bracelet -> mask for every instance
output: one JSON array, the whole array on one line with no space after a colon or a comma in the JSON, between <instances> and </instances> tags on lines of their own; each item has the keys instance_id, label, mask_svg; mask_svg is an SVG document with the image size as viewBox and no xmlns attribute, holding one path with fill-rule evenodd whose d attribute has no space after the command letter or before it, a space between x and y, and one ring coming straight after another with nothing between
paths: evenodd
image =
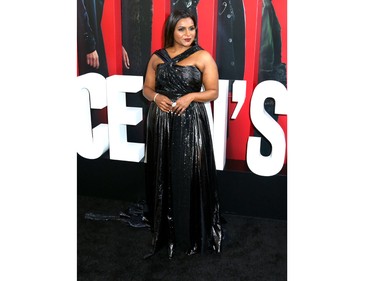
<instances>
[{"instance_id":1,"label":"bracelet","mask_svg":"<svg viewBox=\"0 0 375 281\"><path fill-rule=\"evenodd\" d=\"M154 103L156 99L156 98L159 94L160 93L156 93L153 99Z\"/></svg>"}]
</instances>

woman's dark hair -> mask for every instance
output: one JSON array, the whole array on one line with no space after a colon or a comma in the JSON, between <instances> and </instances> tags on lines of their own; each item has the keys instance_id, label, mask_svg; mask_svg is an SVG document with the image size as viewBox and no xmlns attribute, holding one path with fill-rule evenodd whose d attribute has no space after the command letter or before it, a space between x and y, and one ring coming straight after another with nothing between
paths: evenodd
<instances>
[{"instance_id":1,"label":"woman's dark hair","mask_svg":"<svg viewBox=\"0 0 375 281\"><path fill-rule=\"evenodd\" d=\"M194 41L191 45L196 45L197 43L198 35L197 22L196 17L192 12L187 9L188 10L174 10L169 16L166 21L164 29L164 48L166 48L170 47L174 45L174 31L178 21L185 18L190 18L193 20L195 28L196 28L196 35Z\"/></svg>"}]
</instances>

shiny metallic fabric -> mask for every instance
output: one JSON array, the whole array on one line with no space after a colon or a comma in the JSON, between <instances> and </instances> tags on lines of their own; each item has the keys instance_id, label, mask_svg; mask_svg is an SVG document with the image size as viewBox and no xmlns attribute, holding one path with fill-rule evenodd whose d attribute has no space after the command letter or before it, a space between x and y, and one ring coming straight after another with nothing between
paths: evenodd
<instances>
[{"instance_id":1,"label":"shiny metallic fabric","mask_svg":"<svg viewBox=\"0 0 375 281\"><path fill-rule=\"evenodd\" d=\"M149 218L153 237L153 247L151 255L161 248L167 245L169 258L173 256L173 251L180 250L190 254L203 252L209 249L217 252L221 251L222 231L220 222L219 203L216 172L211 136L208 119L204 104L193 102L181 116L171 113L162 112L154 102L150 104L147 121L147 143L146 150L147 184L146 196L150 212ZM200 92L202 85L202 74L199 69L194 66L184 66L177 63L202 48L194 46L172 60L164 49L155 52L165 62L158 66L156 76L156 91L167 96L173 101L190 92Z\"/></svg>"}]
</instances>

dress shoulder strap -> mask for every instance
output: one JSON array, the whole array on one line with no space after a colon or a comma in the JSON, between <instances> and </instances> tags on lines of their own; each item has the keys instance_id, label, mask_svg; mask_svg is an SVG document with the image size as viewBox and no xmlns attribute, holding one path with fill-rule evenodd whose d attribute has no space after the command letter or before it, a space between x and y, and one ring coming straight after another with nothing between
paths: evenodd
<instances>
[{"instance_id":1,"label":"dress shoulder strap","mask_svg":"<svg viewBox=\"0 0 375 281\"><path fill-rule=\"evenodd\" d=\"M200 45L195 45L193 46L182 53L173 58L174 59L170 58L170 57L168 53L165 49L160 49L155 51L154 54L155 54L161 58L164 62L164 63L171 62L177 63L178 62L188 57L197 51L202 50L204 49L199 46Z\"/></svg>"},{"instance_id":2,"label":"dress shoulder strap","mask_svg":"<svg viewBox=\"0 0 375 281\"><path fill-rule=\"evenodd\" d=\"M199 45L195 45L193 46L177 56L172 59L176 62L178 62L188 57L197 51L202 50L202 49Z\"/></svg>"},{"instance_id":3,"label":"dress shoulder strap","mask_svg":"<svg viewBox=\"0 0 375 281\"><path fill-rule=\"evenodd\" d=\"M168 54L166 50L164 49L160 49L158 50L157 50L153 53L156 54L158 56L165 62L171 61L171 59Z\"/></svg>"}]
</instances>

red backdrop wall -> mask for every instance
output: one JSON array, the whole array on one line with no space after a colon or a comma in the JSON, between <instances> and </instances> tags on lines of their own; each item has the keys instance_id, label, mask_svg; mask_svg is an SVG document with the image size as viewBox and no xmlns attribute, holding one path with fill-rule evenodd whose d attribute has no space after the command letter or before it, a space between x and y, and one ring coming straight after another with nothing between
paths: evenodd
<instances>
[{"instance_id":1,"label":"red backdrop wall","mask_svg":"<svg viewBox=\"0 0 375 281\"><path fill-rule=\"evenodd\" d=\"M247 82L246 100L237 118L228 122L229 133L227 141L227 159L240 160L246 160L246 145L249 136L253 135L254 129L250 119L250 114L249 110L253 90L257 84L260 38L261 22L262 0L251 1L245 0L243 2L245 14L245 44L246 48L245 53L245 67L244 78ZM106 0L104 4L102 21L101 25L107 60L109 75L122 74L122 49L121 0ZM201 0L197 6L199 37L199 44L204 48L211 53L214 58L218 55L215 51L216 47L217 21L217 0ZM151 48L151 52L162 47L162 33L164 21L170 12L170 0L153 0L152 33ZM287 5L286 0L273 0L273 4L279 21L281 26L282 48L282 62L287 63ZM287 136L287 115L279 115L278 122ZM236 103L230 103L228 109L229 117L233 113Z\"/></svg>"}]
</instances>

